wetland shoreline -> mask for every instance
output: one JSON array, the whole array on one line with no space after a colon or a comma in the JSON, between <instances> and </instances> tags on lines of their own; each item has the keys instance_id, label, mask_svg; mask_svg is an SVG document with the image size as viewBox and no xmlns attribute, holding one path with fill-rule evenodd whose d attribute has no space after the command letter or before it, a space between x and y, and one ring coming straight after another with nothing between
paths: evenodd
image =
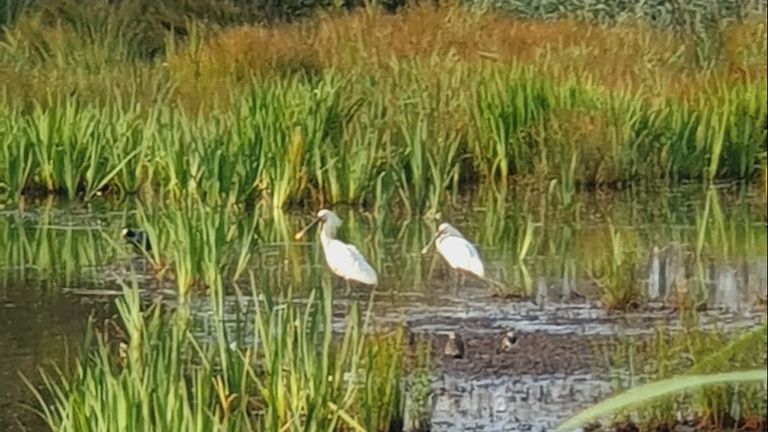
<instances>
[{"instance_id":1,"label":"wetland shoreline","mask_svg":"<svg viewBox=\"0 0 768 432\"><path fill-rule=\"evenodd\" d=\"M370 335L381 350L403 350L402 376L410 396L429 389L429 418L435 430L482 427L488 430L549 430L569 415L627 386L629 376L641 381L657 375L654 369L632 372L630 357L647 364L667 364L681 371L703 358L715 347L723 346L766 323L765 303L759 294L768 290L766 232L758 196L725 188L701 191L697 185L684 189L615 193L602 198L597 194L578 194L571 209L555 202L521 207L518 201L491 194L466 197L443 213L478 245L490 274L509 285L509 294L499 296L479 281L471 279L457 288L437 255L420 256L419 251L434 230L429 219L370 219L345 210L341 236L361 246L382 277L371 311ZM304 309L308 290L329 284L335 291L332 310L334 339L342 338L354 303L365 309L371 290L356 289L346 296L342 285L329 279L317 240L292 242L293 234L307 222L304 214L288 214L280 220L272 214L251 220L236 213L231 220L211 210L174 214L174 207L157 208L151 214L136 202L134 207L115 207L107 202L90 208L53 202L40 206L30 203L23 215L5 209L0 220L3 308L0 315L8 330L3 340L3 364L15 364L31 378L48 359L60 359L62 342L82 340L89 311L116 319L112 305L122 281L134 279L142 293L142 309L158 301L167 304L166 314L177 310L180 297L178 273L187 249L174 235L177 226L228 227L238 234L211 249L221 260L220 274L228 279L237 275L237 257L247 252L244 264L248 271L220 291L194 288L187 292L193 334L202 344L217 343L220 322L239 348L253 342L255 302L247 292L252 283L258 292L271 291L276 303L291 291L294 306ZM17 429L18 401L35 402L12 370L2 375L7 401L3 401L3 426ZM157 257L141 258L119 239L120 229L137 221L152 229ZM447 331L458 331L467 343L466 359L443 359L442 351ZM519 338L514 349L502 355L496 352L499 339L506 329L514 329ZM392 330L404 326L412 333L417 349L392 342ZM189 268L203 273L187 280L205 283L205 267ZM634 298L611 310L606 302ZM756 400L745 395L745 410ZM684 347L710 347L702 352ZM631 263L614 267L614 260ZM630 251L616 255L616 247ZM28 316L39 318L25 325ZM669 352L657 348L668 343ZM523 191L509 196L529 196ZM165 272L158 281L155 271Z\"/></svg>"},{"instance_id":2,"label":"wetland shoreline","mask_svg":"<svg viewBox=\"0 0 768 432\"><path fill-rule=\"evenodd\" d=\"M766 1L646 2L631 5L604 0L484 2L305 1L9 0L0 9L0 430L17 432L284 431L481 430L485 432L544 432L617 393L668 378L746 370L751 378L765 367L768 277L768 58ZM766 430L766 383L742 380L665 397L605 418L585 430L689 432L738 426L744 430ZM378 276L376 290L346 287L331 277L318 239L296 242L293 236L321 206L340 215L339 239L357 247ZM419 254L440 223L451 223L479 249L484 274L499 286L471 278L456 285L438 253ZM443 353L449 333L465 342L462 348ZM124 228L136 229L132 246L120 238ZM21 401L40 411L42 418L18 406Z\"/></svg>"}]
</instances>

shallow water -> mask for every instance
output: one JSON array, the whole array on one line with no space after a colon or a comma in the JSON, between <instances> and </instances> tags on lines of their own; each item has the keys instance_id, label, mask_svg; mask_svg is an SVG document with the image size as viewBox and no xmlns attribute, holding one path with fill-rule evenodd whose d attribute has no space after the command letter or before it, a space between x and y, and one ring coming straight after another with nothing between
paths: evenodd
<instances>
[{"instance_id":1,"label":"shallow water","mask_svg":"<svg viewBox=\"0 0 768 432\"><path fill-rule=\"evenodd\" d=\"M489 275L508 286L515 299L498 299L484 283L470 279L459 288L434 252L422 257L419 252L434 228L434 220L383 217L373 220L349 209L338 210L345 223L340 232L342 238L358 245L381 275L373 309L375 328L406 324L415 333L428 335L439 345L446 331L457 330L478 346L511 327L521 334L520 352L507 359L498 359L479 348L476 356L454 364L437 358L432 387L433 430L542 431L611 392L605 368L574 341L603 339L617 335L647 335L660 323L672 329L681 327L673 308L684 298L700 306L699 326L723 332L752 327L764 321L768 273L764 202L747 194L727 190L707 191L691 187L668 191L577 196L574 205L565 208L532 195L475 196L447 207L443 215L479 246ZM118 238L121 227L135 224L134 204L85 206L51 203L0 214L0 430L18 430L19 402L32 402L16 371L32 377L39 366L65 358L65 345L75 349L91 312L101 318L112 315L111 300L120 289L118 282L134 274L143 286L150 281L141 273L142 263ZM269 216L259 223L253 247L255 258L248 264L258 285L303 292L322 283L336 283L339 317L351 301L366 303L371 290L355 288L346 296L343 286L328 276L321 250L314 236L301 243L290 238L308 219L306 213ZM604 293L588 270L612 263L617 249L631 250L629 278L641 295L641 307L633 312L609 312L601 305ZM233 326L254 307L232 295L225 298L225 320ZM208 331L212 305L206 297L195 297L193 304L201 335ZM146 289L147 296L174 303L173 287ZM551 343L554 359L536 359L536 349ZM531 235L526 250L526 229Z\"/></svg>"},{"instance_id":2,"label":"shallow water","mask_svg":"<svg viewBox=\"0 0 768 432\"><path fill-rule=\"evenodd\" d=\"M554 427L571 413L610 394L611 386L605 380L589 374L543 374L539 375L518 375L468 381L445 374L436 380L433 407L433 430L438 431L538 431L547 430Z\"/></svg>"}]
</instances>

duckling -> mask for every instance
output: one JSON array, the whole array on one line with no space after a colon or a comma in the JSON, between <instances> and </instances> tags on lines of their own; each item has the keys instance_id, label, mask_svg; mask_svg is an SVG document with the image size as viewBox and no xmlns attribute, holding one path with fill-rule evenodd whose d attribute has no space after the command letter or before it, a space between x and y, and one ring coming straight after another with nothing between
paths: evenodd
<instances>
[{"instance_id":1,"label":"duckling","mask_svg":"<svg viewBox=\"0 0 768 432\"><path fill-rule=\"evenodd\" d=\"M150 253L152 249L148 234L144 231L136 230L128 228L124 228L121 233L121 235L126 241L128 243L132 245L138 253Z\"/></svg>"},{"instance_id":2,"label":"duckling","mask_svg":"<svg viewBox=\"0 0 768 432\"><path fill-rule=\"evenodd\" d=\"M497 354L510 351L517 343L517 336L514 331L510 330L510 331L505 332L504 336L503 336L499 346L497 349Z\"/></svg>"},{"instance_id":3,"label":"duckling","mask_svg":"<svg viewBox=\"0 0 768 432\"><path fill-rule=\"evenodd\" d=\"M445 346L444 351L444 355L450 357L459 359L464 357L464 343L461 337L452 331L448 333L448 339Z\"/></svg>"}]
</instances>

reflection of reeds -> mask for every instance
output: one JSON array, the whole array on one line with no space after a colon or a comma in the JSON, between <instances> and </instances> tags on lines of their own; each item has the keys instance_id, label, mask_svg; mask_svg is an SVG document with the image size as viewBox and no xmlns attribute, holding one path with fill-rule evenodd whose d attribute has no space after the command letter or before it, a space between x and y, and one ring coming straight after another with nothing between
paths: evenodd
<instances>
[{"instance_id":1,"label":"reflection of reeds","mask_svg":"<svg viewBox=\"0 0 768 432\"><path fill-rule=\"evenodd\" d=\"M467 198L457 205L444 207L449 220L457 222L478 247L490 275L516 289L532 294L536 279L545 278L549 284L583 297L597 295L589 274L601 281L608 304L622 303L626 289L634 293L625 300L639 299L647 279L649 299L687 306L713 305L707 296L716 292L717 267L735 268L736 287L741 298L750 302L766 281L756 266L766 255L766 232L756 221L755 211L738 197L713 188L691 201L674 201L678 195L653 194L648 196L634 193L614 196L602 217L615 221L612 229L602 229L602 220L581 219L580 213L594 213L591 195L576 194L567 209L544 196L533 202L535 194L521 189L513 201L503 193L485 192L476 201ZM153 246L143 270L163 283L174 282L182 293L243 280L249 270L254 270L261 286L311 287L327 274L316 232L309 237L306 245L294 244L292 237L302 223L295 214L274 211L268 203L248 209L234 203L210 208L191 198L186 203L169 206L146 205L97 226L88 221L103 218L97 214L83 216L82 220L64 221L53 203L0 220L0 265L53 278L109 280L129 270L128 262L111 263L115 257L124 257L133 252L118 235L123 225L146 231ZM358 246L382 277L382 286L402 290L424 287L440 257L427 262L418 253L436 227L419 219L405 219L390 209L378 216L339 206L337 210L345 222L339 235ZM483 211L465 212L464 208L478 201ZM648 201L659 208L641 213Z\"/></svg>"},{"instance_id":2,"label":"reflection of reeds","mask_svg":"<svg viewBox=\"0 0 768 432\"><path fill-rule=\"evenodd\" d=\"M74 281L98 277L101 269L114 257L114 246L116 241L110 239L100 226L92 226L88 220L77 223L56 220L51 201L35 210L38 217L33 219L31 215L22 212L0 224L0 249L3 253L0 257L0 266L4 275L24 279L27 275L59 282L69 283Z\"/></svg>"}]
</instances>

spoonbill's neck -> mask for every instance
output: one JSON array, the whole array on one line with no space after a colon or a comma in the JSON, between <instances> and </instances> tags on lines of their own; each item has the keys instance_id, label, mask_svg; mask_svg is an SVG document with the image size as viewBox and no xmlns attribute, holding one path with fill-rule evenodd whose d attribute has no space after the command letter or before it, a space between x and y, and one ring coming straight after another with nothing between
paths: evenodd
<instances>
[{"instance_id":1,"label":"spoonbill's neck","mask_svg":"<svg viewBox=\"0 0 768 432\"><path fill-rule=\"evenodd\" d=\"M331 224L324 223L320 231L321 242L324 248L334 239L335 235L335 228L330 225Z\"/></svg>"},{"instance_id":2,"label":"spoonbill's neck","mask_svg":"<svg viewBox=\"0 0 768 432\"><path fill-rule=\"evenodd\" d=\"M439 235L436 241L437 244L440 244L447 239L451 237L457 237L461 238L461 236L456 236L451 233L445 232Z\"/></svg>"}]
</instances>

